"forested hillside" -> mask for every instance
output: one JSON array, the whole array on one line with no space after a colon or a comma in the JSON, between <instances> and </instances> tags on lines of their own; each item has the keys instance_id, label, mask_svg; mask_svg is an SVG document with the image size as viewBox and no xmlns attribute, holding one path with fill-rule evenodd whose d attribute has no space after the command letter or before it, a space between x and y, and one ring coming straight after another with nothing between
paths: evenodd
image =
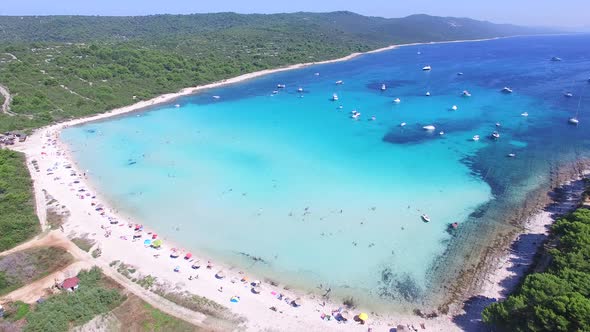
<instances>
[{"instance_id":1,"label":"forested hillside","mask_svg":"<svg viewBox=\"0 0 590 332\"><path fill-rule=\"evenodd\" d=\"M56 121L101 112L185 87L203 84L259 70L278 67L296 63L320 61L400 43L484 38L547 32L535 29L457 18L448 18L419 15L393 19L363 16L349 12L245 15L231 13L126 17L72 16L22 17L0 17L0 84L8 87L14 97L11 109L15 116L0 114L0 131L33 128Z\"/></svg>"}]
</instances>

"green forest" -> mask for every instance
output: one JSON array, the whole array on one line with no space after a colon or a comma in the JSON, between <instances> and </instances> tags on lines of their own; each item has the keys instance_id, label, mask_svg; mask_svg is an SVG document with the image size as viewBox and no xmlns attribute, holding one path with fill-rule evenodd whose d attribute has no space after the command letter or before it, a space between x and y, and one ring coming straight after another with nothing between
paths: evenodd
<instances>
[{"instance_id":1,"label":"green forest","mask_svg":"<svg viewBox=\"0 0 590 332\"><path fill-rule=\"evenodd\" d=\"M573 213L558 220L552 227L553 236L557 242L557 247L547 250L552 260L549 269L543 273L535 273L528 275L520 288L503 302L494 303L483 311L483 320L497 329L507 331L590 331L590 209L579 209Z\"/></svg>"},{"instance_id":2,"label":"green forest","mask_svg":"<svg viewBox=\"0 0 590 332\"><path fill-rule=\"evenodd\" d=\"M57 121L98 113L184 88L208 83L264 69L275 68L291 64L325 60L399 43L471 39L547 32L535 29L457 18L448 18L420 15L391 19L363 16L349 12L305 13L262 15L255 14L245 15L232 13L122 17L74 16L20 17L0 16L0 84L7 86L13 96L11 110L16 116L0 114L0 132L19 129L31 129Z\"/></svg>"}]
</instances>

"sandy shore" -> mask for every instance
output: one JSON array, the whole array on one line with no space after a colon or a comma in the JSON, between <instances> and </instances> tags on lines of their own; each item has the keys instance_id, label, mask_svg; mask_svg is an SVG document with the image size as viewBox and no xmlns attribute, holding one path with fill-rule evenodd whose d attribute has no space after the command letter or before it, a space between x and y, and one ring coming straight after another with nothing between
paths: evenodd
<instances>
[{"instance_id":1,"label":"sandy shore","mask_svg":"<svg viewBox=\"0 0 590 332\"><path fill-rule=\"evenodd\" d=\"M297 331L305 329L311 331L342 330L365 331L370 327L375 331L388 331L399 324L414 326L420 331L422 323L427 331L455 331L465 328L456 324L452 315L442 315L436 318L426 319L411 315L400 315L393 313L386 316L369 313L368 325L360 325L354 322L343 323L320 318L342 307L340 303L326 302L315 294L305 294L264 283L260 294L254 294L250 285L239 280L246 276L236 269L213 261L213 269L205 269L208 259L195 253L191 260L200 260L202 267L197 270L191 269L192 262L183 259L183 254L177 259L169 258L171 248L179 248L169 239L164 239L164 249L158 251L144 246L143 242L152 232L144 228L141 240L133 241L134 229L128 226L140 222L112 210L77 166L66 146L59 139L60 131L66 127L103 119L147 108L207 89L235 83L273 73L314 65L349 60L362 54L356 53L343 58L322 62L301 64L273 70L265 70L202 86L190 88L86 118L77 119L39 129L24 143L20 143L14 148L25 153L34 183L36 193L46 191L71 213L63 227L63 231L71 237L84 235L96 241L102 250L102 256L98 259L107 264L115 260L134 265L138 274L156 276L159 282L164 282L175 287L213 300L229 308L235 313L248 319L243 328L254 331L266 330ZM499 260L497 269L488 276L491 284L482 286L482 295L499 298L501 283L506 277L506 273L514 273L506 261ZM534 233L552 221L544 217L530 219L531 225L523 233ZM302 298L302 306L296 308L277 298L279 293L288 299ZM416 44L392 46L369 52L373 53ZM227 275L223 280L214 276L220 269ZM240 296L240 303L230 303L231 296ZM361 309L348 310L352 316L364 311ZM199 279L189 280L189 276L197 275ZM95 210L100 203L105 210ZM111 220L117 220L118 224L111 224ZM515 273L520 277L524 270ZM173 272L178 265L180 272ZM278 311L269 310L274 306ZM252 281L256 276L248 276Z\"/></svg>"}]
</instances>

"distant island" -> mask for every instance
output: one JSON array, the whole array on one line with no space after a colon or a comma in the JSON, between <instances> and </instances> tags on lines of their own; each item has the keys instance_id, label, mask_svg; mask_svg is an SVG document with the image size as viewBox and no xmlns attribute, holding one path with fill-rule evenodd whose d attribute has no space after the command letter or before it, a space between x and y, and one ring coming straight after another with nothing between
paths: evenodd
<instances>
[{"instance_id":1,"label":"distant island","mask_svg":"<svg viewBox=\"0 0 590 332\"><path fill-rule=\"evenodd\" d=\"M400 18L368 17L346 11L333 13L253 14L248 15L229 13L119 17L79 16L0 16L0 86L4 86L13 97L9 111L0 112L0 131L31 129L59 121L103 112L187 87L202 85L248 73L300 63L314 62L338 58L354 53L368 51L396 44L424 42L480 39L555 32L547 29L503 25L463 18L416 15Z\"/></svg>"}]
</instances>

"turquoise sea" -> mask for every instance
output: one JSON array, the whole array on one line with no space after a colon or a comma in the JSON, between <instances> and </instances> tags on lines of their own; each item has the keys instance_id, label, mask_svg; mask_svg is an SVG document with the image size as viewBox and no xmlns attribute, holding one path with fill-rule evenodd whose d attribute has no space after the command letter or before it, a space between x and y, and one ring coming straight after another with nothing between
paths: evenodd
<instances>
[{"instance_id":1,"label":"turquoise sea","mask_svg":"<svg viewBox=\"0 0 590 332\"><path fill-rule=\"evenodd\" d=\"M590 35L520 37L488 41L411 46L362 56L352 60L279 73L220 88L208 90L142 112L65 129L62 135L83 168L89 169L91 178L117 208L187 248L291 285L313 290L319 285L330 287L337 296L352 296L374 306L424 303L442 293L440 285L460 269L461 262L486 246L491 234L504 225L502 216L521 204L528 193L545 183L551 167L587 154L590 140ZM568 125L568 119L578 113L579 126ZM515 91L509 94L499 92L506 85ZM359 119L350 118L353 109L361 113ZM489 137L496 130L501 134L497 141ZM421 214L429 214L431 222L423 222ZM436 125L435 131L424 131L426 125ZM457 230L448 229L453 222L460 224ZM433 66L431 71L421 70L427 65ZM472 97L461 96L466 89ZM340 100L330 100L335 92ZM556 55L563 61L550 61Z\"/></svg>"}]
</instances>

